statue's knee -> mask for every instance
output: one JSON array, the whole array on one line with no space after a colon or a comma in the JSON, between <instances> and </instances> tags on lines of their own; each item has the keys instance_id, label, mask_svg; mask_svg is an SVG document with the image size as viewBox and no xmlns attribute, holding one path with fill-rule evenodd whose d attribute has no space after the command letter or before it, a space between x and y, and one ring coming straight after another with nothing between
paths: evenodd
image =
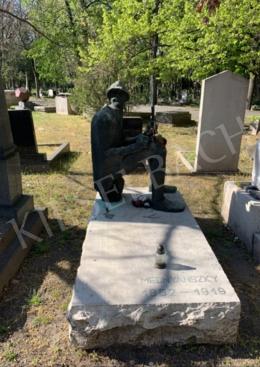
<instances>
[{"instance_id":1,"label":"statue's knee","mask_svg":"<svg viewBox=\"0 0 260 367\"><path fill-rule=\"evenodd\" d=\"M156 154L160 156L165 157L166 155L166 149L165 147L158 143L153 143L152 150L153 154L156 155Z\"/></svg>"},{"instance_id":2,"label":"statue's knee","mask_svg":"<svg viewBox=\"0 0 260 367\"><path fill-rule=\"evenodd\" d=\"M111 175L111 176L105 178L101 180L95 182L94 186L96 190L100 195L102 199L106 202L117 202L121 200L122 198L122 194L124 186L124 181L122 177L123 176L117 176L116 178Z\"/></svg>"},{"instance_id":3,"label":"statue's knee","mask_svg":"<svg viewBox=\"0 0 260 367\"><path fill-rule=\"evenodd\" d=\"M114 185L115 185L118 191L118 192L122 193L124 188L124 184L125 182L122 176L120 175L121 176L117 176L114 181Z\"/></svg>"}]
</instances>

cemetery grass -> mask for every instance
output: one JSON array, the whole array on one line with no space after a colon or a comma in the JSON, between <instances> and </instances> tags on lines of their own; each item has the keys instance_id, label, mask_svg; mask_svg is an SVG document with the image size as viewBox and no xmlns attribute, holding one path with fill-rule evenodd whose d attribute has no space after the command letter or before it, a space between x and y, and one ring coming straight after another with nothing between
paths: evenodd
<instances>
[{"instance_id":1,"label":"cemetery grass","mask_svg":"<svg viewBox=\"0 0 260 367\"><path fill-rule=\"evenodd\" d=\"M146 348L116 347L110 348L105 351L81 351L70 345L68 338L68 324L66 320L66 312L80 259L82 244L95 195L93 190L89 133L89 122L79 116L62 116L38 113L34 115L37 139L40 144L70 141L72 153L52 168L49 172L39 173L27 170L23 171L23 185L25 193L34 195L36 207L49 207L49 222L54 234L51 238L43 234L44 241L34 246L21 268L2 296L0 304L0 367L15 366L19 367L40 366L74 367L97 366L143 366L172 367L210 366L255 367L260 366L260 276L257 268L250 257L233 235L223 226L220 215L220 208L223 185L226 179L245 181L250 179L251 165L246 148L253 144L256 138L248 135L244 136L240 165L241 171L237 176L219 175L192 176L179 162L175 153L176 148L191 151L195 148L196 132L194 128L174 128L164 125L160 131L168 138L168 167L167 180L169 184L176 184L179 188L206 236L242 302L242 316L238 344L226 346L179 346ZM126 177L127 185L146 186L148 181L147 175L138 172ZM61 231L57 219L62 219L66 230Z\"/></svg>"}]
</instances>

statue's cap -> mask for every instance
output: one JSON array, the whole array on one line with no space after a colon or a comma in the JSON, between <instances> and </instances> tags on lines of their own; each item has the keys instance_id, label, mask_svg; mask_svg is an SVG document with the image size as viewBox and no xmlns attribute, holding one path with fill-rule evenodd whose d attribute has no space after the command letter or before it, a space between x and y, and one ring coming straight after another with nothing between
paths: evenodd
<instances>
[{"instance_id":1,"label":"statue's cap","mask_svg":"<svg viewBox=\"0 0 260 367\"><path fill-rule=\"evenodd\" d=\"M116 81L108 88L106 94L107 92L107 97L110 98L112 93L116 91L116 92L120 91L122 93L126 94L128 100L130 97L129 93L128 91L124 85L121 81Z\"/></svg>"}]
</instances>

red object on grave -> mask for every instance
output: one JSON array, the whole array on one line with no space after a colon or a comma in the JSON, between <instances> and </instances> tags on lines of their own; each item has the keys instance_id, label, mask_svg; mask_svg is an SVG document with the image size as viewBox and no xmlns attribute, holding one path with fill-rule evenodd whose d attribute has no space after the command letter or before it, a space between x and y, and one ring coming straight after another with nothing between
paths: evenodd
<instances>
[{"instance_id":1,"label":"red object on grave","mask_svg":"<svg viewBox=\"0 0 260 367\"><path fill-rule=\"evenodd\" d=\"M15 95L18 100L23 102L27 102L29 99L30 95L29 91L25 88L21 87L22 88L17 88L15 91Z\"/></svg>"}]
</instances>

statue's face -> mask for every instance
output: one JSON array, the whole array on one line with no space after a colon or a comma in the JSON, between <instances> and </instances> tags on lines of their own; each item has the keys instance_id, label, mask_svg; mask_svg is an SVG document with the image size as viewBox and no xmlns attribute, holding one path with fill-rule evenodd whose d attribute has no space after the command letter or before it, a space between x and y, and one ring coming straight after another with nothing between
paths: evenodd
<instances>
[{"instance_id":1,"label":"statue's face","mask_svg":"<svg viewBox=\"0 0 260 367\"><path fill-rule=\"evenodd\" d=\"M115 108L119 109L123 109L126 102L127 102L128 98L126 94L121 92L116 92L116 91L111 95L110 102Z\"/></svg>"}]
</instances>

